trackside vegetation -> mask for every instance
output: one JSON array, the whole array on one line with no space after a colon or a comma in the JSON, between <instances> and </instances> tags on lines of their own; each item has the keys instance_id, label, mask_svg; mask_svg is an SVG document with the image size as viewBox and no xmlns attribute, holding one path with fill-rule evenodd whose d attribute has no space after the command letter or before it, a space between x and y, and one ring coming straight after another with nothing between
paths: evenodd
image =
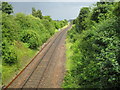
<instances>
[{"instance_id":1,"label":"trackside vegetation","mask_svg":"<svg viewBox=\"0 0 120 90\"><path fill-rule=\"evenodd\" d=\"M79 15L73 22L74 24L72 29L68 31L67 40L66 39L66 44L67 52L66 50L67 58L67 63L66 68L67 66L67 71L64 79L63 86L65 88L99 88L103 89L108 88L120 88L120 2L98 2L91 8L87 7L83 7L80 11Z\"/></svg>"},{"instance_id":2,"label":"trackside vegetation","mask_svg":"<svg viewBox=\"0 0 120 90\"><path fill-rule=\"evenodd\" d=\"M32 10L32 13L29 15L27 15L23 13L11 14L14 12L13 9L12 5L11 5L7 2L2 2L2 8L0 9L2 12L2 67L3 65L2 72L2 84L7 84L13 76L19 72L35 55L38 51L42 45L44 43L52 36L53 36L55 32L59 29L63 27L68 24L67 20L57 21L51 19L50 16L43 16L41 10L37 10L34 8L30 9Z\"/></svg>"}]
</instances>

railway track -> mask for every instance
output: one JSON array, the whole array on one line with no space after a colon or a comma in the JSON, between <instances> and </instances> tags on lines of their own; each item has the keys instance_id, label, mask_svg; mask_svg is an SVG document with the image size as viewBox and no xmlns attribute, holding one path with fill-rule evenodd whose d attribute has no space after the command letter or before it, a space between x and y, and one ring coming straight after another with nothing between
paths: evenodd
<instances>
[{"instance_id":1,"label":"railway track","mask_svg":"<svg viewBox=\"0 0 120 90\"><path fill-rule=\"evenodd\" d=\"M47 41L47 43L41 50L31 61L15 78L3 89L14 88L18 88L22 89L29 88L53 88L60 87L60 84L58 83L61 83L64 72L64 68L65 56L65 48L64 44L65 44L66 31L70 29L71 27L71 25L68 26L68 27L62 30L56 34L55 35L54 37ZM59 79L59 75L61 75L60 77Z\"/></svg>"}]
</instances>

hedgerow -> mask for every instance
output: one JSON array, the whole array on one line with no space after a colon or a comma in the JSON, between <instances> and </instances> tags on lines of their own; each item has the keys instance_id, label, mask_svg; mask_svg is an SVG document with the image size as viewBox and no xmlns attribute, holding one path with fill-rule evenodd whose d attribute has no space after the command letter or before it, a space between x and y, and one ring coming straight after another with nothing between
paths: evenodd
<instances>
[{"instance_id":1,"label":"hedgerow","mask_svg":"<svg viewBox=\"0 0 120 90\"><path fill-rule=\"evenodd\" d=\"M83 18L83 16L85 16L87 12L83 14L82 12L89 9L82 8L80 13L75 23L75 27L68 32L68 36L67 37L69 41L66 42L71 43L72 43L71 47L67 49L69 49L73 52L72 56L67 60L71 60L71 62L73 65L72 67L67 73L64 80L63 87L68 88L76 88L74 87L81 88L115 88L119 87L120 81L120 75L119 77L120 71L120 23L119 18L120 18L118 14L119 12L119 6L120 2L116 2L118 3L97 3L96 7L95 7L92 9L90 11L87 16ZM88 22L93 22L94 23L89 23L88 25ZM82 17L82 20L79 18ZM113 13L116 11L117 13ZM87 23L86 21L87 19L88 21ZM81 20L80 22L78 21Z\"/></svg>"}]
</instances>

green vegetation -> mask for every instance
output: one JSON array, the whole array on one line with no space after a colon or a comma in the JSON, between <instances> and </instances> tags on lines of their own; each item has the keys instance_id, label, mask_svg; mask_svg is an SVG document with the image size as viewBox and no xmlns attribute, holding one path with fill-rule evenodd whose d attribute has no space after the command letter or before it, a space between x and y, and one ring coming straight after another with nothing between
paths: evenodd
<instances>
[{"instance_id":1,"label":"green vegetation","mask_svg":"<svg viewBox=\"0 0 120 90\"><path fill-rule=\"evenodd\" d=\"M32 15L41 19L43 18L41 10L37 10L37 12L35 8L32 8Z\"/></svg>"},{"instance_id":2,"label":"green vegetation","mask_svg":"<svg viewBox=\"0 0 120 90\"><path fill-rule=\"evenodd\" d=\"M68 32L66 48L67 47L67 71L66 75L64 79L63 87L66 88L103 88L101 89L110 88L115 88L119 87L120 89L120 2L97 2L95 6L91 8L86 7L82 8L79 15L73 22L74 23L73 28L69 31Z\"/></svg>"},{"instance_id":3,"label":"green vegetation","mask_svg":"<svg viewBox=\"0 0 120 90\"><path fill-rule=\"evenodd\" d=\"M13 9L12 5L11 5L6 2L2 2L2 5L0 5L1 6L0 9L1 7L0 11L1 10L6 13L10 14L13 13Z\"/></svg>"},{"instance_id":4,"label":"green vegetation","mask_svg":"<svg viewBox=\"0 0 120 90\"><path fill-rule=\"evenodd\" d=\"M22 13L18 13L14 15L11 15L12 12L13 14L13 9L11 5L10 4L6 2L2 2L2 39L2 63L3 67L2 74L2 84L4 84L8 83L13 76L17 73L30 61L40 48L40 46L48 40L56 31L56 29L62 28L63 26L67 25L67 21L66 20L60 21L54 21L49 17L51 16L42 16L42 14L40 10L36 10L35 8L32 8L32 14L30 15L26 15Z\"/></svg>"}]
</instances>

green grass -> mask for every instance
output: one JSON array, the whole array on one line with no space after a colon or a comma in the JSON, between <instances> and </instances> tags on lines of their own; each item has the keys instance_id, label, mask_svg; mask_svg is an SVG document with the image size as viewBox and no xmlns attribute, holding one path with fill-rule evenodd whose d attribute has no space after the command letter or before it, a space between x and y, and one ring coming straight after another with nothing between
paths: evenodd
<instances>
[{"instance_id":1,"label":"green grass","mask_svg":"<svg viewBox=\"0 0 120 90\"><path fill-rule=\"evenodd\" d=\"M69 24L65 25L65 26L60 29L62 29L66 28Z\"/></svg>"},{"instance_id":2,"label":"green grass","mask_svg":"<svg viewBox=\"0 0 120 90\"><path fill-rule=\"evenodd\" d=\"M16 52L18 59L18 63L14 65L11 66L7 65L3 65L2 68L2 84L4 85L8 84L11 80L12 79L13 79L15 75L19 73L30 61L36 54L38 50L32 50L27 47L27 45L26 45L21 42L15 42L15 44L14 48L16 51Z\"/></svg>"},{"instance_id":3,"label":"green grass","mask_svg":"<svg viewBox=\"0 0 120 90\"><path fill-rule=\"evenodd\" d=\"M65 29L68 25L68 24L63 27L59 29ZM59 32L59 30L57 29L55 29L55 33Z\"/></svg>"},{"instance_id":4,"label":"green grass","mask_svg":"<svg viewBox=\"0 0 120 90\"><path fill-rule=\"evenodd\" d=\"M58 32L57 28L56 30L55 28L55 33Z\"/></svg>"},{"instance_id":5,"label":"green grass","mask_svg":"<svg viewBox=\"0 0 120 90\"><path fill-rule=\"evenodd\" d=\"M66 40L66 60L67 58L66 63L66 70L70 70L72 68L72 64L71 57L73 53L73 51L69 48L72 46L72 42L71 44L67 38Z\"/></svg>"},{"instance_id":6,"label":"green grass","mask_svg":"<svg viewBox=\"0 0 120 90\"><path fill-rule=\"evenodd\" d=\"M65 68L66 66L66 72L64 78L64 80L62 84L62 88L72 88L77 87L73 82L74 80L72 79L74 79L71 75L71 69L74 67L73 62L71 58L73 56L73 52L72 49L70 49L73 44L70 42L69 43L69 38L67 38L66 41L66 63Z\"/></svg>"},{"instance_id":7,"label":"green grass","mask_svg":"<svg viewBox=\"0 0 120 90\"><path fill-rule=\"evenodd\" d=\"M2 85L2 63L1 62L2 60L0 58L0 88Z\"/></svg>"}]
</instances>

